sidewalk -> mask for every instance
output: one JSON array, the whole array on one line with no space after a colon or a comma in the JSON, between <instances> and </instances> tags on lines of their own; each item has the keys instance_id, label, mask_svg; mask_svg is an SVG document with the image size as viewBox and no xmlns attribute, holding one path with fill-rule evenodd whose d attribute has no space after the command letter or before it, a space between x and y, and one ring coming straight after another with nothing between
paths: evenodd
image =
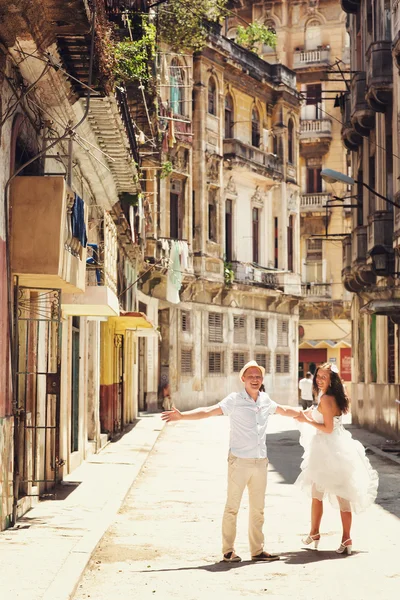
<instances>
[{"instance_id":1,"label":"sidewalk","mask_svg":"<svg viewBox=\"0 0 400 600\"><path fill-rule=\"evenodd\" d=\"M138 420L134 427L117 441L110 443L98 454L94 455L67 477L61 488L63 499L42 501L17 522L15 527L0 533L0 571L1 575L0 596L2 600L68 600L73 594L76 586L92 554L103 535L112 523L125 497L146 460L164 426L159 415L145 415Z\"/></svg>"},{"instance_id":2,"label":"sidewalk","mask_svg":"<svg viewBox=\"0 0 400 600\"><path fill-rule=\"evenodd\" d=\"M132 485L153 448L164 425L159 415L146 415L139 419L136 425L118 441L109 444L98 454L93 456L70 475L61 487L64 492L64 499L43 501L25 515L13 528L0 533L1 600L70 600L86 567L101 538L114 521L119 510ZM386 438L349 425L352 435L375 453L400 465L400 458L379 450Z\"/></svg>"}]
</instances>

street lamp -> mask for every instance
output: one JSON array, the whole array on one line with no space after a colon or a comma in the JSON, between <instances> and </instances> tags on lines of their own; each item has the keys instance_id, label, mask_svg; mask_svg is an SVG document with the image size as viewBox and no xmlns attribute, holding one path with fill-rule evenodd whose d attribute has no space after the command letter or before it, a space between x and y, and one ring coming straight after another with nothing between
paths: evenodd
<instances>
[{"instance_id":1,"label":"street lamp","mask_svg":"<svg viewBox=\"0 0 400 600\"><path fill-rule=\"evenodd\" d=\"M400 208L400 204L393 201L385 196L382 195L372 188L362 180L357 180L347 175L337 171L330 169L323 169L321 172L321 178L327 182L330 183L342 182L348 185L360 184L367 188L371 193L378 197L382 199L393 206Z\"/></svg>"},{"instance_id":2,"label":"street lamp","mask_svg":"<svg viewBox=\"0 0 400 600\"><path fill-rule=\"evenodd\" d=\"M399 275L400 273L394 271L394 253L393 248L387 245L377 244L368 253L371 258L374 273L378 276ZM357 180L343 173L330 169L323 169L321 172L322 179L329 183L341 182L349 185L360 184L367 188L372 193L386 202L398 208L400 208L399 204L382 195L377 192L362 180Z\"/></svg>"}]
</instances>

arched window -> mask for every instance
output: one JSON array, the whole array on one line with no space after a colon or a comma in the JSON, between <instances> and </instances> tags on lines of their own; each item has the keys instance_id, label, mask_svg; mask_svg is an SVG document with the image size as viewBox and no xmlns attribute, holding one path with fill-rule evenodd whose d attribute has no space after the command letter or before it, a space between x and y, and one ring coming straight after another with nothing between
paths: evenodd
<instances>
[{"instance_id":1,"label":"arched window","mask_svg":"<svg viewBox=\"0 0 400 600\"><path fill-rule=\"evenodd\" d=\"M258 148L260 144L260 122L259 113L256 107L253 107L252 113L251 126L251 140L252 146L256 147Z\"/></svg>"},{"instance_id":2,"label":"arched window","mask_svg":"<svg viewBox=\"0 0 400 600\"><path fill-rule=\"evenodd\" d=\"M213 115L217 115L217 103L216 86L215 79L211 76L208 83L208 113Z\"/></svg>"},{"instance_id":3,"label":"arched window","mask_svg":"<svg viewBox=\"0 0 400 600\"><path fill-rule=\"evenodd\" d=\"M288 162L293 165L294 163L295 152L294 149L294 124L292 119L289 119L288 126Z\"/></svg>"},{"instance_id":4,"label":"arched window","mask_svg":"<svg viewBox=\"0 0 400 600\"><path fill-rule=\"evenodd\" d=\"M233 100L231 94L228 93L225 97L225 139L230 139L234 137L233 133L234 125L234 119Z\"/></svg>"},{"instance_id":5,"label":"arched window","mask_svg":"<svg viewBox=\"0 0 400 600\"><path fill-rule=\"evenodd\" d=\"M181 115L185 114L184 98L185 86L185 80L184 71L178 59L174 58L171 62L170 69L170 103L171 109L174 114Z\"/></svg>"},{"instance_id":6,"label":"arched window","mask_svg":"<svg viewBox=\"0 0 400 600\"><path fill-rule=\"evenodd\" d=\"M305 50L312 50L317 48L322 45L321 29L319 21L314 19L308 22L306 26L305 37Z\"/></svg>"}]
</instances>

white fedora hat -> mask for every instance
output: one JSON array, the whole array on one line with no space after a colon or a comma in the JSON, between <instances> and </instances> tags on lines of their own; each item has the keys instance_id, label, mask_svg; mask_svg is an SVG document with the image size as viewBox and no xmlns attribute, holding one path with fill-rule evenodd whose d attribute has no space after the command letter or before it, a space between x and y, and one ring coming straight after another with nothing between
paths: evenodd
<instances>
[{"instance_id":1,"label":"white fedora hat","mask_svg":"<svg viewBox=\"0 0 400 600\"><path fill-rule=\"evenodd\" d=\"M265 370L264 367L260 366L255 360L252 360L247 363L244 366L241 370L239 374L241 380L246 370L252 367L255 367L259 369L261 373L263 378L264 378L265 374Z\"/></svg>"}]
</instances>

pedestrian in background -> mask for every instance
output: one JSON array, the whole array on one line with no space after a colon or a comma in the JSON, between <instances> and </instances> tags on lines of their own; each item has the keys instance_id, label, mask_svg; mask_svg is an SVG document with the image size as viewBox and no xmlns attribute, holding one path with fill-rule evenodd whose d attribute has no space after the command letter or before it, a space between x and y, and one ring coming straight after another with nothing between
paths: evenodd
<instances>
[{"instance_id":1,"label":"pedestrian in background","mask_svg":"<svg viewBox=\"0 0 400 600\"><path fill-rule=\"evenodd\" d=\"M313 385L312 374L311 372L307 372L305 377L300 380L298 385L300 392L301 405L304 410L311 407L313 403Z\"/></svg>"},{"instance_id":2,"label":"pedestrian in background","mask_svg":"<svg viewBox=\"0 0 400 600\"><path fill-rule=\"evenodd\" d=\"M312 497L311 523L310 534L302 541L307 546L313 544L317 549L320 539L320 525L323 513L323 498L328 497L332 504L340 510L342 526L342 538L337 553L350 555L352 550L351 528L353 512L358 513L370 506L376 500L378 484L378 473L373 469L361 443L353 439L349 431L345 429L342 423L342 415L348 412L349 402L344 390L336 365L326 363L316 369L313 381L313 390L315 395L319 394L319 402L317 406L300 413L296 418L299 422L311 425L313 429L301 430L300 442L305 450L301 467L301 472L295 483Z\"/></svg>"},{"instance_id":3,"label":"pedestrian in background","mask_svg":"<svg viewBox=\"0 0 400 600\"><path fill-rule=\"evenodd\" d=\"M237 516L244 490L247 486L249 498L249 542L252 561L270 561L279 560L279 555L264 552L264 536L263 531L265 498L268 463L266 441L266 432L269 415L276 414L292 417L300 414L300 409L277 405L266 393L258 391L265 375L265 369L254 361L250 361L241 369L239 376L245 387L242 392L232 393L215 405L182 412L175 408L171 411L162 413L162 419L168 422L183 420L195 420L225 415L230 417L230 445L228 459L228 480L227 499L222 523L223 553L223 560L227 562L240 562L241 558L235 552L234 546L236 535Z\"/></svg>"}]
</instances>

